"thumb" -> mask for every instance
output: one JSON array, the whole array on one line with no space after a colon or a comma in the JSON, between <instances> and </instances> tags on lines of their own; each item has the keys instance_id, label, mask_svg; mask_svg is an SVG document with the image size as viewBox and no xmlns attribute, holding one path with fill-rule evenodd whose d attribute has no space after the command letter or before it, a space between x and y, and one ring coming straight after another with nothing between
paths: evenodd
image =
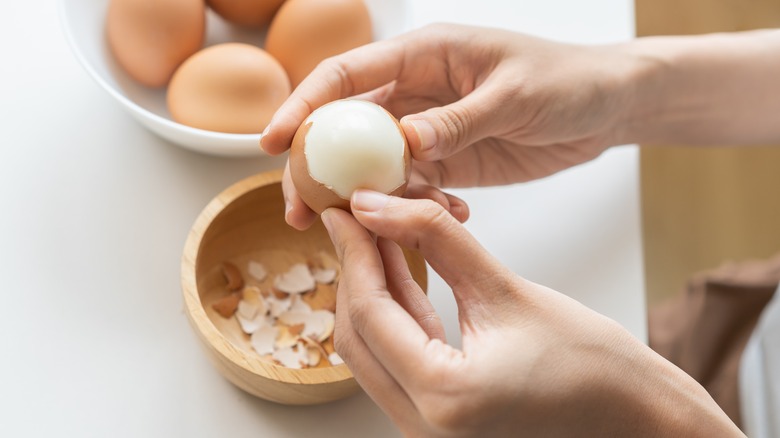
<instances>
[{"instance_id":1,"label":"thumb","mask_svg":"<svg viewBox=\"0 0 780 438\"><path fill-rule=\"evenodd\" d=\"M436 202L426 199L414 200L389 196L376 192L365 190L358 190L352 195L351 208L354 216L364 227L380 236L394 241L403 247L419 250L431 266L451 287L459 303L477 301L481 304L477 306L467 305L459 306L460 310L477 309L486 309L486 304L497 301L496 294L492 293L507 280L511 281L515 278L514 274L502 265L480 245L477 241L446 209Z\"/></svg>"},{"instance_id":2,"label":"thumb","mask_svg":"<svg viewBox=\"0 0 780 438\"><path fill-rule=\"evenodd\" d=\"M484 85L457 101L448 105L429 109L423 112L403 117L400 122L409 143L410 149L414 158L420 161L433 161L446 158L483 139L495 134L496 125L500 111L500 99Z\"/></svg>"}]
</instances>

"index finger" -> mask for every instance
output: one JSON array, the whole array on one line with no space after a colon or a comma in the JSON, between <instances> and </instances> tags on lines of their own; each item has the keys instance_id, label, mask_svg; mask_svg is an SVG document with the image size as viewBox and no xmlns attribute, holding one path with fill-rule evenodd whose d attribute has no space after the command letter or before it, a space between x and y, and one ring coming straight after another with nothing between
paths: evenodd
<instances>
[{"instance_id":1,"label":"index finger","mask_svg":"<svg viewBox=\"0 0 780 438\"><path fill-rule=\"evenodd\" d=\"M289 148L296 131L306 117L317 108L331 101L348 97L375 89L392 81L399 76L404 64L405 50L402 42L403 36L362 46L321 62L303 81L293 92L277 111L262 136L260 144L264 151L271 155L280 154Z\"/></svg>"},{"instance_id":2,"label":"index finger","mask_svg":"<svg viewBox=\"0 0 780 438\"><path fill-rule=\"evenodd\" d=\"M336 248L342 268L338 294L337 314L340 306L348 311L348 319L358 336L364 341L370 352L407 393L414 389L421 376L421 370L428 361L426 351L431 339L418 323L391 295L387 288L383 263L377 248L368 232L349 213L336 209L328 209L321 215Z\"/></svg>"}]
</instances>

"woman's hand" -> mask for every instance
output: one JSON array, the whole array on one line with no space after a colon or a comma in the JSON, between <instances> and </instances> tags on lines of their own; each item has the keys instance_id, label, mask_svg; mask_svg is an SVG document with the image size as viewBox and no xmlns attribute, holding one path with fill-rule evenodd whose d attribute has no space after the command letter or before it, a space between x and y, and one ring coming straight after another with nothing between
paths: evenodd
<instances>
[{"instance_id":1,"label":"woman's hand","mask_svg":"<svg viewBox=\"0 0 780 438\"><path fill-rule=\"evenodd\" d=\"M322 216L343 266L338 292L335 346L363 388L408 436L743 436L700 385L680 370L650 350L613 321L552 290L522 279L498 263L440 204L426 200L408 200L360 190L351 197L354 216L337 209L326 210ZM458 304L462 343L461 350L448 345L438 316L426 296L412 279L399 245L420 251L452 289Z\"/></svg>"},{"instance_id":2,"label":"woman's hand","mask_svg":"<svg viewBox=\"0 0 780 438\"><path fill-rule=\"evenodd\" d=\"M381 104L400 119L414 159L411 197L435 197L447 208L446 199L434 188L483 186L507 184L540 178L596 157L607 147L619 143L621 138L618 128L631 98L629 75L634 64L621 51L556 43L502 30L452 25L434 25L396 38L371 44L324 61L292 94L275 115L262 139L263 150L277 155L288 149L297 128L313 110L332 100L354 96ZM288 205L287 221L297 228L307 228L316 218L298 196L288 175L283 185ZM466 219L459 211L453 211L460 220Z\"/></svg>"}]
</instances>

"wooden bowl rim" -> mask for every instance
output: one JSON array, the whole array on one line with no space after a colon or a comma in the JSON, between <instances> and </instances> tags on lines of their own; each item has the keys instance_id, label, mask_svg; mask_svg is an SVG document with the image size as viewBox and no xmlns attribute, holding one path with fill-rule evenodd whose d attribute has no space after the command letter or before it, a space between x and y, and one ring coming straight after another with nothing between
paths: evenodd
<instances>
[{"instance_id":1,"label":"wooden bowl rim","mask_svg":"<svg viewBox=\"0 0 780 438\"><path fill-rule=\"evenodd\" d=\"M186 313L191 324L201 339L234 365L254 374L276 381L295 384L313 384L334 383L352 379L352 374L344 364L323 368L313 368L297 370L267 362L234 346L214 325L206 314L201 302L197 287L196 270L199 253L203 238L213 222L226 207L239 198L257 189L282 182L282 170L278 169L248 177L230 186L210 201L196 219L188 235L183 252L181 270L182 290Z\"/></svg>"}]
</instances>

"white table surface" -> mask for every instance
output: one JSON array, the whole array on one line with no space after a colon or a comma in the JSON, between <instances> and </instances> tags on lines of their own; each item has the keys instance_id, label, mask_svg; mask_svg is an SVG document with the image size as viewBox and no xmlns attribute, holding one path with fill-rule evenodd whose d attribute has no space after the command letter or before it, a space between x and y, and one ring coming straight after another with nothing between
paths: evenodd
<instances>
[{"instance_id":1,"label":"white table surface","mask_svg":"<svg viewBox=\"0 0 780 438\"><path fill-rule=\"evenodd\" d=\"M233 387L213 369L201 351L183 313L179 282L180 255L186 234L197 214L214 195L241 178L283 164L280 159L224 159L195 154L160 140L129 117L79 66L63 39L54 0L4 2L0 20L0 291L0 436L222 436L226 437L345 436L399 436L398 432L366 395L316 407L286 407L254 398ZM473 216L467 226L491 252L521 275L554 288L619 321L641 339L646 339L638 197L638 153L633 146L610 151L591 163L534 183L503 188L456 191L471 204ZM439 20L497 26L573 42L600 43L624 40L633 36L633 12L630 0L414 0L413 26ZM450 339L458 339L455 303L443 282L433 275L429 296L441 313Z\"/></svg>"}]
</instances>

